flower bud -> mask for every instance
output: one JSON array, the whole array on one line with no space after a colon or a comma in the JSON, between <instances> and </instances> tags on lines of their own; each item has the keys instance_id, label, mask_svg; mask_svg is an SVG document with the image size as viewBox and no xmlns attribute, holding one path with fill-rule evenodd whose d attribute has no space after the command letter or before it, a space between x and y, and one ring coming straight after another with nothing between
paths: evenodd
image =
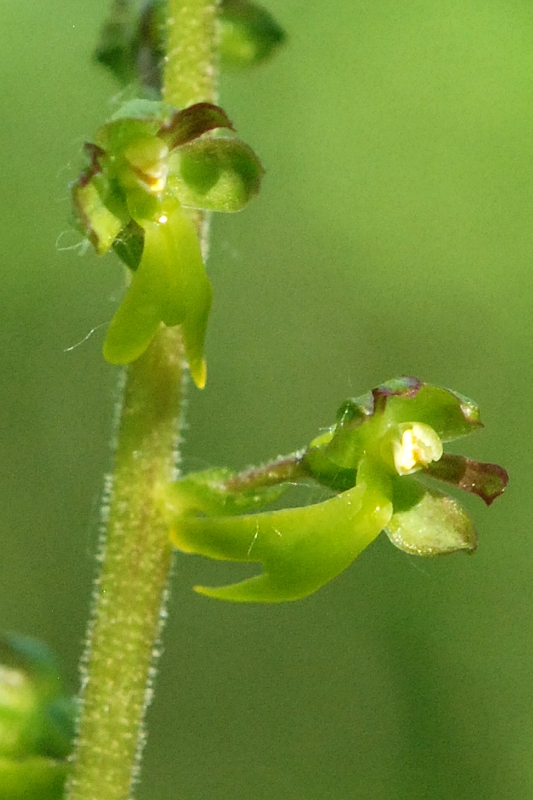
<instances>
[{"instance_id":1,"label":"flower bud","mask_svg":"<svg viewBox=\"0 0 533 800\"><path fill-rule=\"evenodd\" d=\"M259 64L268 59L280 45L284 43L286 36L283 30L269 12L259 5L248 0L223 0L219 14L220 40L220 58L222 67L234 70L245 69Z\"/></svg>"}]
</instances>

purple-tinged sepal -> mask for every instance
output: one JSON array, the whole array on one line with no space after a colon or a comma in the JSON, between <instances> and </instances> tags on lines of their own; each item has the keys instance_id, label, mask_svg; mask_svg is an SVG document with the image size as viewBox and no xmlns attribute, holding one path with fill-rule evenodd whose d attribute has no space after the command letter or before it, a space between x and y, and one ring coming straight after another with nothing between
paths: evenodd
<instances>
[{"instance_id":1,"label":"purple-tinged sepal","mask_svg":"<svg viewBox=\"0 0 533 800\"><path fill-rule=\"evenodd\" d=\"M444 454L439 461L428 465L423 472L433 478L450 484L465 491L476 495L489 505L504 492L508 484L508 474L504 468L496 464L480 462L463 456L451 454Z\"/></svg>"},{"instance_id":2,"label":"purple-tinged sepal","mask_svg":"<svg viewBox=\"0 0 533 800\"><path fill-rule=\"evenodd\" d=\"M225 111L220 107L208 102L200 102L184 109L175 111L169 121L163 124L159 131L159 136L167 142L170 151L186 144L215 129L224 128L234 131L233 125Z\"/></svg>"}]
</instances>

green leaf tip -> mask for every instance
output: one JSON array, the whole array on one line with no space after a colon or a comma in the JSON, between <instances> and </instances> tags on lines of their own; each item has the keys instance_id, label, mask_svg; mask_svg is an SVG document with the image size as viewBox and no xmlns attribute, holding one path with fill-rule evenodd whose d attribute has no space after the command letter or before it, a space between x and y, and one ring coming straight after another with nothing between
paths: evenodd
<instances>
[{"instance_id":1,"label":"green leaf tip","mask_svg":"<svg viewBox=\"0 0 533 800\"><path fill-rule=\"evenodd\" d=\"M233 126L226 113L218 106L204 102L179 110L159 101L136 99L124 103L85 148L88 164L72 188L73 208L77 226L91 242L100 256L113 249L131 271L129 288L109 327L103 349L105 359L113 364L126 364L139 358L146 350L160 325L181 326L187 359L192 377L198 387L205 386L206 366L203 349L212 297L212 288L206 273L196 227L183 208L228 212L240 211L259 190L263 169L253 150L236 138L213 138L212 131L222 128L233 131Z\"/></svg>"},{"instance_id":2,"label":"green leaf tip","mask_svg":"<svg viewBox=\"0 0 533 800\"><path fill-rule=\"evenodd\" d=\"M235 475L225 470L211 470L186 476L168 489L165 500L173 544L180 550L220 560L262 563L263 573L229 586L213 587L197 586L196 591L209 597L240 602L279 602L299 599L312 593L343 571L383 529L397 547L413 555L430 556L460 551L474 552L478 538L470 518L454 499L425 485L419 478L439 479L480 496L488 505L507 488L507 473L501 467L443 453L443 442L466 435L481 426L477 405L461 395L408 377L388 382L340 407L336 424L296 454ZM311 479L331 490L335 496L307 507L259 511L294 481Z\"/></svg>"}]
</instances>

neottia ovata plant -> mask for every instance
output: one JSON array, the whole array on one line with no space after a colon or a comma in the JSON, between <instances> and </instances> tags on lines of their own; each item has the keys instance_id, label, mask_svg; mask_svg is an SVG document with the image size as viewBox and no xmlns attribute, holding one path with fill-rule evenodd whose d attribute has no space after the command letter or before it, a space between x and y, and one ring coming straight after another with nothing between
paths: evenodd
<instances>
[{"instance_id":1,"label":"neottia ovata plant","mask_svg":"<svg viewBox=\"0 0 533 800\"><path fill-rule=\"evenodd\" d=\"M213 290L206 268L210 212L240 212L260 189L264 169L253 149L237 137L230 114L217 103L217 68L246 69L268 58L284 40L284 33L268 12L248 0L153 0L139 8L135 2L115 0L95 56L125 88L126 99L85 146L85 166L72 187L74 223L102 257L114 252L123 266L128 286L106 333L102 356L110 363L125 366L126 375L113 478L106 515L107 527L83 667L83 680L73 758L67 762L72 740L73 705L62 690L54 660L45 648L20 637L4 637L0 673L0 782L5 799L26 798L84 800L128 800L136 779L144 740L143 719L150 696L173 551L260 565L256 575L231 586L195 587L202 594L225 601L273 603L303 599L342 572L383 531L397 548L421 557L476 549L476 531L467 513L437 482L473 493L489 504L505 490L508 475L501 467L444 452L444 445L481 427L477 404L457 393L407 376L387 382L340 407L334 424L297 452L236 473L221 467L179 477L177 468L184 369L188 369L197 388L205 386L207 371L204 350ZM303 507L267 509L291 484L312 481L328 493L327 499Z\"/></svg>"}]
</instances>

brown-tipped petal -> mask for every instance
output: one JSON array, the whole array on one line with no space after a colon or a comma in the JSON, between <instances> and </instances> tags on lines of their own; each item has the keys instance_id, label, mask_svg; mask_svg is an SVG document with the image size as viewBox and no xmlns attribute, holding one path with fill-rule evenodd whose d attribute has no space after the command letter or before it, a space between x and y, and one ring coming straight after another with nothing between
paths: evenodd
<instances>
[{"instance_id":1,"label":"brown-tipped petal","mask_svg":"<svg viewBox=\"0 0 533 800\"><path fill-rule=\"evenodd\" d=\"M77 182L82 188L86 186L94 176L102 172L101 160L106 154L104 150L96 144L88 142L84 142L84 150L89 162L88 166L79 177Z\"/></svg>"},{"instance_id":2,"label":"brown-tipped petal","mask_svg":"<svg viewBox=\"0 0 533 800\"><path fill-rule=\"evenodd\" d=\"M235 129L224 110L218 106L207 102L201 102L188 107L175 113L169 122L160 129L159 134L168 144L170 151L190 142L211 130L219 128Z\"/></svg>"},{"instance_id":3,"label":"brown-tipped petal","mask_svg":"<svg viewBox=\"0 0 533 800\"><path fill-rule=\"evenodd\" d=\"M480 497L488 506L504 492L508 483L508 474L505 469L496 464L480 462L458 455L444 454L440 460L427 466L423 472L433 478L447 482Z\"/></svg>"},{"instance_id":4,"label":"brown-tipped petal","mask_svg":"<svg viewBox=\"0 0 533 800\"><path fill-rule=\"evenodd\" d=\"M400 397L412 397L418 393L423 385L417 378L410 376L403 376L400 378L391 380L373 389L371 393L373 398L374 412L383 410L387 402L388 398L397 396Z\"/></svg>"}]
</instances>

